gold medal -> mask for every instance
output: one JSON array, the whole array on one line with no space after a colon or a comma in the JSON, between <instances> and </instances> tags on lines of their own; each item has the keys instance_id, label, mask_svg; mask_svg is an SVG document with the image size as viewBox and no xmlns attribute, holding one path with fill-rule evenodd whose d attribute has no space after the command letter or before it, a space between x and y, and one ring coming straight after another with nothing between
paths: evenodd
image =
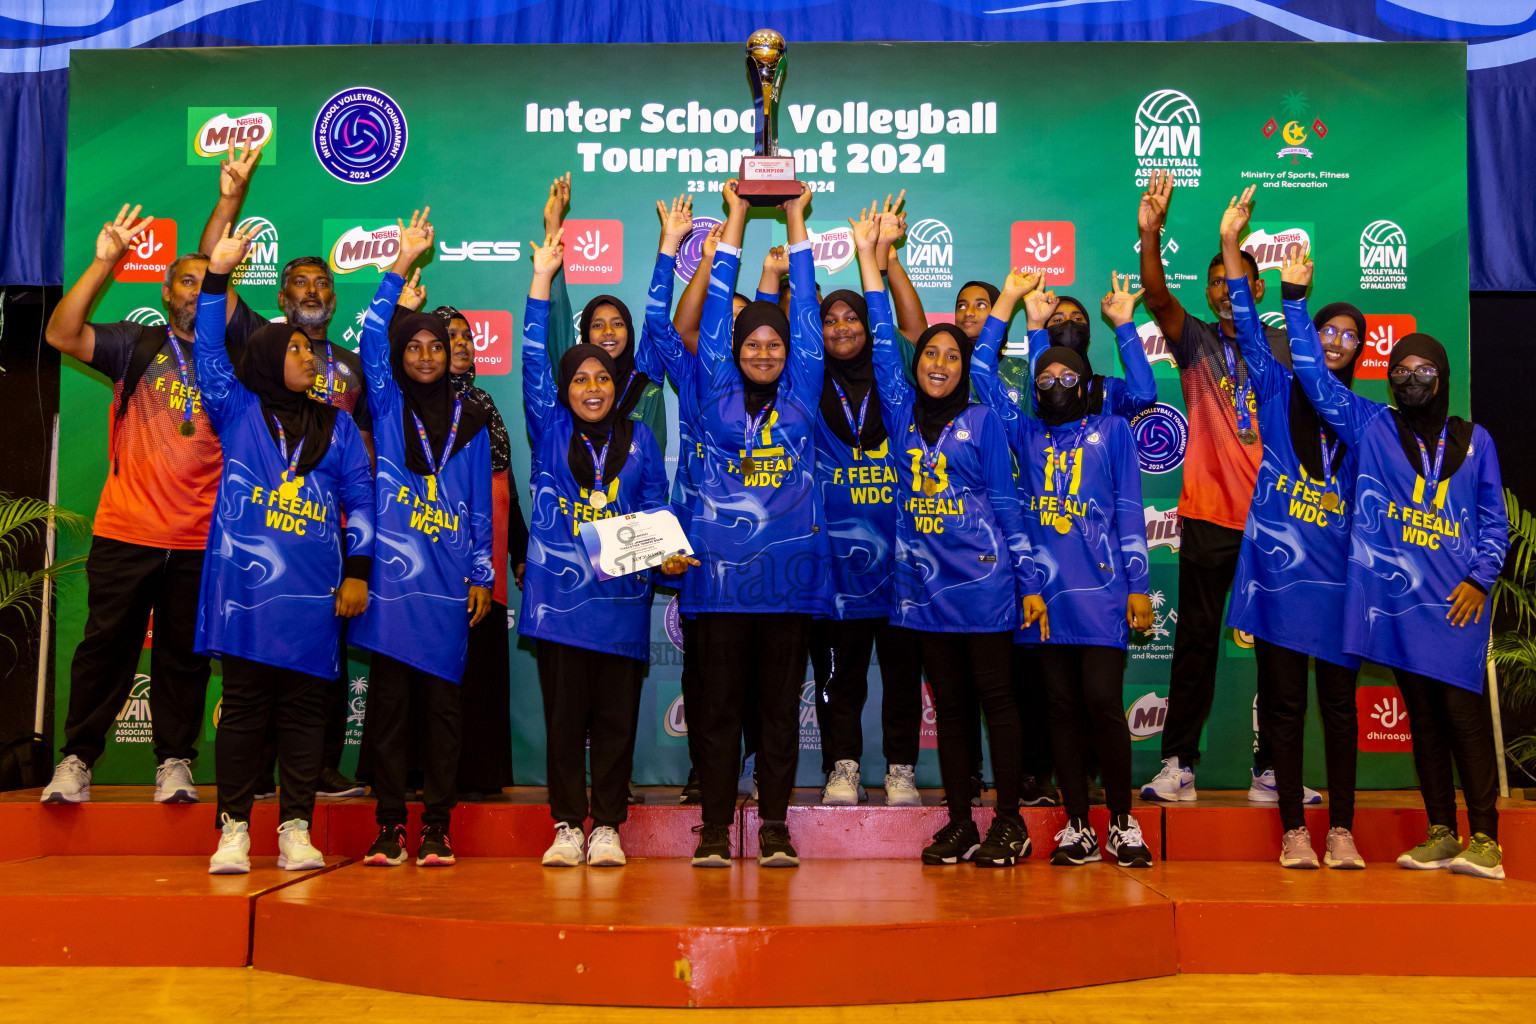
<instances>
[{"instance_id":1,"label":"gold medal","mask_svg":"<svg viewBox=\"0 0 1536 1024\"><path fill-rule=\"evenodd\" d=\"M755 472L755 463L753 457L744 457L741 461L741 469L743 474L751 474Z\"/></svg>"},{"instance_id":2,"label":"gold medal","mask_svg":"<svg viewBox=\"0 0 1536 1024\"><path fill-rule=\"evenodd\" d=\"M286 479L286 474L284 474L284 479L278 488L278 492L281 499L286 502L291 502L297 498L302 484L302 476L293 480Z\"/></svg>"},{"instance_id":3,"label":"gold medal","mask_svg":"<svg viewBox=\"0 0 1536 1024\"><path fill-rule=\"evenodd\" d=\"M1340 504L1339 498L1336 494L1329 492L1324 495L1321 502L1321 507L1326 511L1332 512L1338 509Z\"/></svg>"},{"instance_id":4,"label":"gold medal","mask_svg":"<svg viewBox=\"0 0 1536 1024\"><path fill-rule=\"evenodd\" d=\"M194 436L196 429L194 423L189 420L183 420L178 429L181 436L189 438Z\"/></svg>"},{"instance_id":5,"label":"gold medal","mask_svg":"<svg viewBox=\"0 0 1536 1024\"><path fill-rule=\"evenodd\" d=\"M1070 532L1071 528L1071 520L1065 516L1057 515L1054 520L1054 527L1057 533L1064 535Z\"/></svg>"},{"instance_id":6,"label":"gold medal","mask_svg":"<svg viewBox=\"0 0 1536 1024\"><path fill-rule=\"evenodd\" d=\"M591 507L597 510L603 510L609 502L605 493L599 490L592 490L589 494L588 501Z\"/></svg>"},{"instance_id":7,"label":"gold medal","mask_svg":"<svg viewBox=\"0 0 1536 1024\"><path fill-rule=\"evenodd\" d=\"M925 495L932 497L938 493L939 489L939 484L937 480L929 478L924 478L921 485L922 490Z\"/></svg>"},{"instance_id":8,"label":"gold medal","mask_svg":"<svg viewBox=\"0 0 1536 1024\"><path fill-rule=\"evenodd\" d=\"M1249 446L1256 445L1259 441L1259 433L1251 428L1242 428L1237 433L1238 438L1242 444Z\"/></svg>"}]
</instances>

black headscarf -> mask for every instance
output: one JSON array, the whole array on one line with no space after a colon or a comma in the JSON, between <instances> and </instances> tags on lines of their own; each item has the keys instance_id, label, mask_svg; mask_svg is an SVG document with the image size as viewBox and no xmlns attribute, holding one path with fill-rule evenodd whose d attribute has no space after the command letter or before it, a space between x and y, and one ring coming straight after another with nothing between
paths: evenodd
<instances>
[{"instance_id":1,"label":"black headscarf","mask_svg":"<svg viewBox=\"0 0 1536 1024\"><path fill-rule=\"evenodd\" d=\"M486 428L489 435L493 473L505 471L510 467L510 440L503 421L490 394L475 386L476 370L472 353L469 369L461 374L451 371L452 354L450 349L450 365L449 380L454 393L467 405L479 406L487 416ZM441 305L430 312L444 322L445 328L451 329L451 321L458 319L470 326L470 321L462 312L451 306Z\"/></svg>"},{"instance_id":2,"label":"black headscarf","mask_svg":"<svg viewBox=\"0 0 1536 1024\"><path fill-rule=\"evenodd\" d=\"M983 289L988 295L991 306L995 309L1000 293L1000 289L986 281L972 280L964 283L955 293L957 307L960 295L967 289L974 287ZM1008 334L1006 327L999 344L999 352L1006 345ZM1001 311L1003 320L1007 320L1012 311Z\"/></svg>"},{"instance_id":3,"label":"black headscarf","mask_svg":"<svg viewBox=\"0 0 1536 1024\"><path fill-rule=\"evenodd\" d=\"M558 371L558 401L570 411L573 429L569 444L567 464L578 485L584 488L604 487L618 475L628 457L634 430L634 422L619 412L617 395L606 416L598 422L588 422L573 411L569 396L570 386L580 366L589 359L597 359L614 381L616 391L619 385L615 360L600 346L582 343L574 346L562 355ZM604 444L609 443L609 449L603 465L601 482L595 481L592 456L582 438L590 442L593 450L600 453Z\"/></svg>"},{"instance_id":4,"label":"black headscarf","mask_svg":"<svg viewBox=\"0 0 1536 1024\"><path fill-rule=\"evenodd\" d=\"M1290 399L1289 417L1292 446L1303 469L1314 479L1323 480L1322 441L1325 434L1331 447L1337 436L1333 428L1321 420L1297 379L1293 377ZM1352 361L1334 373L1346 387L1352 387L1355 361L1364 347L1366 332L1364 316L1354 305L1343 302L1336 302L1324 306L1313 318L1314 329L1320 330L1329 320L1341 315L1351 317L1359 340Z\"/></svg>"},{"instance_id":5,"label":"black headscarf","mask_svg":"<svg viewBox=\"0 0 1536 1024\"><path fill-rule=\"evenodd\" d=\"M1395 415L1401 446L1411 466L1418 470L1424 468L1416 438L1424 443L1432 465L1441 429L1448 425L1446 448L1440 479L1449 479L1464 461L1471 440L1472 424L1460 418L1448 416L1450 396L1450 366L1444 347L1436 338L1424 333L1412 333L1399 340L1393 348L1389 361L1388 372L1408 356L1418 356L1432 362L1438 371L1436 392L1425 403L1411 404L1404 400L1418 385L1412 379L1404 386L1391 386L1396 406Z\"/></svg>"},{"instance_id":6,"label":"black headscarf","mask_svg":"<svg viewBox=\"0 0 1536 1024\"><path fill-rule=\"evenodd\" d=\"M444 462L468 443L488 421L489 415L482 406L464 403L452 452L443 452L452 424L456 395L448 372L432 383L417 382L405 372L402 359L407 346L417 332L428 331L448 348L447 328L443 319L433 314L416 312L393 317L389 332L392 374L403 396L402 422L406 468L420 475L428 475L434 472L419 444L415 418L420 419L435 459Z\"/></svg>"},{"instance_id":7,"label":"black headscarf","mask_svg":"<svg viewBox=\"0 0 1536 1024\"><path fill-rule=\"evenodd\" d=\"M1091 322L1064 319L1047 327L1050 345L1064 347L1073 351L1081 357L1083 368L1081 373L1086 379L1085 412L1091 414L1101 414L1105 394L1104 377L1094 373L1089 353ZM1082 311L1085 317L1089 316L1089 308L1074 297L1062 295L1058 297L1058 311L1062 303L1070 303Z\"/></svg>"},{"instance_id":8,"label":"black headscarf","mask_svg":"<svg viewBox=\"0 0 1536 1024\"><path fill-rule=\"evenodd\" d=\"M338 413L338 408L310 398L307 392L292 391L286 386L284 373L288 346L294 336L304 333L288 323L273 323L260 328L251 334L244 347L243 380L244 386L259 398L266 427L275 444L279 438L275 421L281 424L290 458L298 444L303 444L297 469L298 477L307 474L323 459L331 444L333 427Z\"/></svg>"},{"instance_id":9,"label":"black headscarf","mask_svg":"<svg viewBox=\"0 0 1536 1024\"><path fill-rule=\"evenodd\" d=\"M790 344L790 329L788 319L776 303L754 300L743 309L734 322L732 344L733 359L740 373L740 355L745 339L761 327L770 327L779 335L786 347ZM756 383L741 372L746 413L750 416L755 416L778 394L779 378L769 383Z\"/></svg>"},{"instance_id":10,"label":"black headscarf","mask_svg":"<svg viewBox=\"0 0 1536 1024\"><path fill-rule=\"evenodd\" d=\"M1055 383L1049 391L1043 391L1031 381L1037 396L1037 413L1042 422L1053 427L1088 415L1089 383L1086 360L1076 351L1068 347L1052 345L1036 359L1032 374L1036 379L1050 364L1059 363L1077 374L1080 379L1077 387L1071 391L1063 391L1060 385Z\"/></svg>"},{"instance_id":11,"label":"black headscarf","mask_svg":"<svg viewBox=\"0 0 1536 1024\"><path fill-rule=\"evenodd\" d=\"M929 341L940 334L947 334L955 340L960 350L960 377L954 388L943 398L930 397L919 382L914 388L913 422L926 443L933 446L945 427L970 405L970 363L974 345L961 328L953 324L940 323L930 327L921 334L914 349L912 371L913 380L918 380L918 368L923 352Z\"/></svg>"},{"instance_id":12,"label":"black headscarf","mask_svg":"<svg viewBox=\"0 0 1536 1024\"><path fill-rule=\"evenodd\" d=\"M825 358L824 383L820 404L822 417L834 436L851 447L876 448L886 440L887 434L881 415L874 377L873 346L866 301L860 293L849 290L838 290L826 296L820 305L823 320L836 302L847 303L865 330L865 343L852 358L836 359L829 354ZM857 418L860 405L867 394L868 398L862 432L856 439L847 415ZM834 382L841 388L849 404L848 414L843 409Z\"/></svg>"},{"instance_id":13,"label":"black headscarf","mask_svg":"<svg viewBox=\"0 0 1536 1024\"><path fill-rule=\"evenodd\" d=\"M590 326L596 311L602 305L614 306L626 324L627 338L623 350L616 356L611 356L614 366L617 408L619 417L628 417L638 404L650 382L646 374L633 374L635 366L634 352L637 338L636 328L627 305L612 295L599 295L587 303L579 317L579 342L593 344L590 338Z\"/></svg>"}]
</instances>

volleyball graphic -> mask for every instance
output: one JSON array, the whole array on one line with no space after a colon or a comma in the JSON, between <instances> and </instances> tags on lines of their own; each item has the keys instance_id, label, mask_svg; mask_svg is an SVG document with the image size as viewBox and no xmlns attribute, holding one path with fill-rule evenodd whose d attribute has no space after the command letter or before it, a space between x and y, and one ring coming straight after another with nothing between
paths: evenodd
<instances>
[{"instance_id":1,"label":"volleyball graphic","mask_svg":"<svg viewBox=\"0 0 1536 1024\"><path fill-rule=\"evenodd\" d=\"M1190 97L1178 90L1164 89L1149 94L1141 102L1135 115L1137 127L1146 130L1167 124L1198 125L1200 121L1198 108Z\"/></svg>"},{"instance_id":2,"label":"volleyball graphic","mask_svg":"<svg viewBox=\"0 0 1536 1024\"><path fill-rule=\"evenodd\" d=\"M1362 232L1360 242L1361 247L1396 246L1403 246L1407 243L1405 231L1393 221L1383 219L1370 222Z\"/></svg>"},{"instance_id":3,"label":"volleyball graphic","mask_svg":"<svg viewBox=\"0 0 1536 1024\"><path fill-rule=\"evenodd\" d=\"M1141 469L1146 473L1161 474L1170 472L1182 463L1188 440L1188 422L1182 413L1172 405L1160 402L1136 415L1130 422L1137 445Z\"/></svg>"},{"instance_id":4,"label":"volleyball graphic","mask_svg":"<svg viewBox=\"0 0 1536 1024\"><path fill-rule=\"evenodd\" d=\"M341 91L325 101L317 115L314 128L314 146L319 163L334 177L350 183L363 184L382 179L397 167L404 156L408 139L407 123L402 110L391 97L380 91L365 86Z\"/></svg>"}]
</instances>

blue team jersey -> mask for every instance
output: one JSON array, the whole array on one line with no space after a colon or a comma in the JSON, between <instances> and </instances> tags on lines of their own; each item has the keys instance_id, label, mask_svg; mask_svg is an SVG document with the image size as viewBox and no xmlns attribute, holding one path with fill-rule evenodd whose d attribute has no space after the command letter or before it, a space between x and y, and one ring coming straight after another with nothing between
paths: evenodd
<instances>
[{"instance_id":1,"label":"blue team jersey","mask_svg":"<svg viewBox=\"0 0 1536 1024\"><path fill-rule=\"evenodd\" d=\"M269 431L259 398L236 380L224 345L226 296L223 292L199 296L194 352L202 401L223 448L224 463L204 561L194 649L210 656L228 655L331 680L339 674L340 622L335 613L335 589L342 585L344 557L373 555L375 498L367 452L349 413L338 411L327 453L315 467L295 481L297 488L290 495L283 486L289 463Z\"/></svg>"},{"instance_id":2,"label":"blue team jersey","mask_svg":"<svg viewBox=\"0 0 1536 1024\"><path fill-rule=\"evenodd\" d=\"M1304 300L1283 301L1291 341L1294 371L1319 413L1357 454L1358 464L1343 620L1343 649L1347 653L1482 693L1491 622L1491 597L1485 598L1482 621L1458 627L1446 619L1451 593L1468 578L1490 596L1508 547L1508 526L1497 457L1491 438L1481 427L1474 426L1464 462L1435 488L1427 488L1421 466L1410 463L1400 443L1396 418L1389 407L1354 394L1327 370L1320 342L1311 327Z\"/></svg>"},{"instance_id":3,"label":"blue team jersey","mask_svg":"<svg viewBox=\"0 0 1536 1024\"><path fill-rule=\"evenodd\" d=\"M985 405L968 405L929 453L937 458L925 491L921 464L926 451L913 419L914 392L898 361L894 324L884 291L865 293L873 335L878 395L898 466L897 545L893 578L894 624L932 632L1001 632L1020 628L1023 597L1041 593L1019 506L1005 433L999 417Z\"/></svg>"},{"instance_id":4,"label":"blue team jersey","mask_svg":"<svg viewBox=\"0 0 1536 1024\"><path fill-rule=\"evenodd\" d=\"M1094 645L1125 649L1128 643L1127 603L1130 594L1147 593L1149 573L1138 456L1127 418L1105 412L1052 428L1023 410L1023 403L1011 398L995 364L1001 321L989 316L972 357L972 378L977 394L998 413L1019 470L1018 487L1034 563L1037 589L1047 603L1051 643ZM1038 622L1016 634L1016 643L1042 643Z\"/></svg>"},{"instance_id":5,"label":"blue team jersey","mask_svg":"<svg viewBox=\"0 0 1536 1024\"><path fill-rule=\"evenodd\" d=\"M816 425L816 482L823 511L831 557L829 584L833 618L842 619L889 617L893 609L891 585L900 494L897 458L889 436L875 449L854 448L842 441L818 414ZM872 405L880 400L873 386L867 398Z\"/></svg>"},{"instance_id":6,"label":"blue team jersey","mask_svg":"<svg viewBox=\"0 0 1536 1024\"><path fill-rule=\"evenodd\" d=\"M370 394L369 399L375 425L377 543L371 576L369 606L349 632L349 641L359 647L383 654L424 672L456 683L461 680L467 653L469 627L468 598L470 586L493 587L492 506L489 431L482 429L460 450L451 454L435 478L426 478L407 468L404 446L420 444L419 436L406 437L403 427L403 396L392 372L387 328L404 281L391 271L385 274L365 316L360 347Z\"/></svg>"},{"instance_id":7,"label":"blue team jersey","mask_svg":"<svg viewBox=\"0 0 1536 1024\"><path fill-rule=\"evenodd\" d=\"M573 430L572 413L560 403L546 348L549 302L529 298L525 317L523 361L523 399L532 446L531 470L532 510L519 632L534 638L647 661L652 573L645 572L599 581L578 534L582 523L666 506L666 483L663 458L654 435L644 423L635 420L628 458L616 477L603 490L603 509L592 506L590 489L578 485L569 468L568 456Z\"/></svg>"},{"instance_id":8,"label":"blue team jersey","mask_svg":"<svg viewBox=\"0 0 1536 1024\"><path fill-rule=\"evenodd\" d=\"M1156 383L1135 325L1128 323L1116 327L1114 331L1119 358L1126 374L1125 379L1100 375L1103 395L1099 411L1130 418L1154 404L1157 398ZM997 358L997 372L1010 399L1016 403L1029 402L1031 413L1036 410L1038 399L1033 386L1033 361L1050 346L1049 333L1046 329L1027 330L1024 356L1019 358L1003 354ZM1007 330L1007 324L990 315L983 324L982 334L991 336L994 352Z\"/></svg>"},{"instance_id":9,"label":"blue team jersey","mask_svg":"<svg viewBox=\"0 0 1536 1024\"><path fill-rule=\"evenodd\" d=\"M1345 581L1358 461L1351 447L1336 439L1329 481L1314 480L1300 463L1291 439L1292 372L1273 357L1246 278L1227 280L1239 345L1257 398L1263 456L1239 554L1228 614L1228 626L1272 643L1349 668L1357 668L1360 659L1344 652L1340 627L1345 615ZM1302 310L1307 332L1314 329Z\"/></svg>"}]
</instances>

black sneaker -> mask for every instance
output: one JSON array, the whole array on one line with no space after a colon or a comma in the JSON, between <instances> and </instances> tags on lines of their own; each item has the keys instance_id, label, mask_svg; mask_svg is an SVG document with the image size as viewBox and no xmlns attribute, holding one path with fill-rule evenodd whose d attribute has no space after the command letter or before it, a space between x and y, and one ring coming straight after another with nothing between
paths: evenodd
<instances>
[{"instance_id":1,"label":"black sneaker","mask_svg":"<svg viewBox=\"0 0 1536 1024\"><path fill-rule=\"evenodd\" d=\"M415 864L419 866L452 866L456 861L446 825L425 825L421 831L421 840Z\"/></svg>"},{"instance_id":2,"label":"black sneaker","mask_svg":"<svg viewBox=\"0 0 1536 1024\"><path fill-rule=\"evenodd\" d=\"M924 849L921 856L923 863L931 865L956 864L970 859L980 845L980 835L974 821L965 820L958 822L950 821L934 835L934 842Z\"/></svg>"},{"instance_id":3,"label":"black sneaker","mask_svg":"<svg viewBox=\"0 0 1536 1024\"><path fill-rule=\"evenodd\" d=\"M365 793L366 789L361 783L347 778L334 768L328 766L322 769L315 796L333 798L339 798L361 796Z\"/></svg>"},{"instance_id":4,"label":"black sneaker","mask_svg":"<svg viewBox=\"0 0 1536 1024\"><path fill-rule=\"evenodd\" d=\"M695 867L718 868L730 868L732 857L729 826L704 824L696 827L692 830L700 837L690 863Z\"/></svg>"},{"instance_id":5,"label":"black sneaker","mask_svg":"<svg viewBox=\"0 0 1536 1024\"><path fill-rule=\"evenodd\" d=\"M401 825L381 826L377 837L364 857L363 864L367 866L397 866L403 863L407 856L405 836L405 826Z\"/></svg>"},{"instance_id":6,"label":"black sneaker","mask_svg":"<svg viewBox=\"0 0 1536 1024\"><path fill-rule=\"evenodd\" d=\"M790 840L790 834L786 824L777 822L765 822L761 825L759 834L760 852L758 860L761 867L779 868L784 867L797 867L799 863L798 855Z\"/></svg>"},{"instance_id":7,"label":"black sneaker","mask_svg":"<svg viewBox=\"0 0 1536 1024\"><path fill-rule=\"evenodd\" d=\"M698 774L695 769L691 769L680 795L680 804L687 805L696 805L702 803L702 794Z\"/></svg>"},{"instance_id":8,"label":"black sneaker","mask_svg":"<svg viewBox=\"0 0 1536 1024\"><path fill-rule=\"evenodd\" d=\"M1035 776L1024 776L1019 801L1019 807L1059 806L1059 798L1053 786L1047 784L1043 787Z\"/></svg>"},{"instance_id":9,"label":"black sneaker","mask_svg":"<svg viewBox=\"0 0 1536 1024\"><path fill-rule=\"evenodd\" d=\"M1029 836L1020 818L997 814L994 818L986 836L974 853L972 860L977 867L998 867L1013 866L1018 860L1030 857L1031 848Z\"/></svg>"},{"instance_id":10,"label":"black sneaker","mask_svg":"<svg viewBox=\"0 0 1536 1024\"><path fill-rule=\"evenodd\" d=\"M1059 866L1080 866L1098 856L1099 849L1096 835L1085 819L1069 820L1066 825L1055 837L1057 844L1051 855L1051 864Z\"/></svg>"},{"instance_id":11,"label":"black sneaker","mask_svg":"<svg viewBox=\"0 0 1536 1024\"><path fill-rule=\"evenodd\" d=\"M1152 863L1152 855L1145 843L1142 833L1135 818L1129 815L1123 815L1111 820L1105 846L1106 852L1115 857L1118 865L1123 867L1149 868Z\"/></svg>"},{"instance_id":12,"label":"black sneaker","mask_svg":"<svg viewBox=\"0 0 1536 1024\"><path fill-rule=\"evenodd\" d=\"M643 805L646 801L646 795L634 781L630 781L628 785L628 805Z\"/></svg>"}]
</instances>

